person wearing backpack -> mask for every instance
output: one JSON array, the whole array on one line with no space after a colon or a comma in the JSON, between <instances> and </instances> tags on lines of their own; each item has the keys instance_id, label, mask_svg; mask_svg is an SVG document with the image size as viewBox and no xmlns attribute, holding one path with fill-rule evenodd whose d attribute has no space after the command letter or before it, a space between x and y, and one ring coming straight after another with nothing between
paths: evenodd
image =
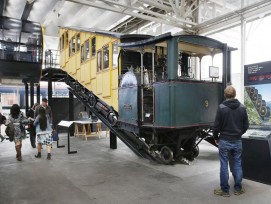
<instances>
[{"instance_id":1,"label":"person wearing backpack","mask_svg":"<svg viewBox=\"0 0 271 204\"><path fill-rule=\"evenodd\" d=\"M17 104L13 104L10 110L10 113L7 120L6 119L5 125L12 127L14 132L14 138L13 138L15 145L16 153L16 157L18 161L22 161L22 156L21 152L22 144L22 140L26 138L26 135L24 125L28 124L29 120L24 116L23 112L20 111L20 106Z\"/></svg>"}]
</instances>

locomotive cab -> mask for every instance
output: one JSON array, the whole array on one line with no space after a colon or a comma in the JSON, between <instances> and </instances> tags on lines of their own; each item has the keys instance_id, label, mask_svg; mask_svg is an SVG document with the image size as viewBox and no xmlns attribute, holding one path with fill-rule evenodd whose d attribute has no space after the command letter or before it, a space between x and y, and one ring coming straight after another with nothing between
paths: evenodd
<instances>
[{"instance_id":1,"label":"locomotive cab","mask_svg":"<svg viewBox=\"0 0 271 204\"><path fill-rule=\"evenodd\" d=\"M211 136L210 131L215 119L215 115L217 107L223 100L223 91L226 85L230 80L230 53L233 49L218 41L202 36L186 35L172 36L168 33L156 37L145 39L135 42L120 42L121 49L120 54L121 58L120 71L123 75L119 84L119 116L118 121L121 128L126 131L133 133L135 136L144 140L150 151L158 153L163 163L169 163L173 160L185 158L192 160L198 155L198 139L205 139Z\"/></svg>"}]
</instances>

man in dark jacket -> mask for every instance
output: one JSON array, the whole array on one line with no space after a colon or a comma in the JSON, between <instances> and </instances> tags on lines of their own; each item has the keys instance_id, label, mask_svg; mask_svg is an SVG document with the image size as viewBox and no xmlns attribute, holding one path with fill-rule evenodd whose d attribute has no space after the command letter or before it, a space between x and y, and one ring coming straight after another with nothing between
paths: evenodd
<instances>
[{"instance_id":1,"label":"man in dark jacket","mask_svg":"<svg viewBox=\"0 0 271 204\"><path fill-rule=\"evenodd\" d=\"M229 191L230 187L228 183L229 178L228 165L230 156L232 158L233 166L232 172L234 179L235 183L234 188L234 194L237 195L243 194L245 192L241 185L243 175L241 162L242 146L242 142L241 137L247 130L249 126L248 118L246 108L235 98L236 94L236 90L232 86L228 86L224 91L224 94L226 99L223 103L219 105L216 116L213 132L213 134L216 144L218 144L220 161L220 183L221 189L214 189L214 194L226 197L230 197ZM221 134L218 136L219 132Z\"/></svg>"},{"instance_id":2,"label":"man in dark jacket","mask_svg":"<svg viewBox=\"0 0 271 204\"><path fill-rule=\"evenodd\" d=\"M45 109L46 113L46 115L47 115L49 119L49 123L52 125L53 120L53 116L51 107L48 105L48 101L47 98L42 98L42 102L40 106L36 107L34 117L35 115L35 119L37 117L39 112L39 108L43 107Z\"/></svg>"},{"instance_id":3,"label":"man in dark jacket","mask_svg":"<svg viewBox=\"0 0 271 204\"><path fill-rule=\"evenodd\" d=\"M30 123L28 126L28 130L30 135L30 139L31 145L33 148L36 148L36 135L35 128L33 124L33 123ZM40 106L39 105L38 103L35 103L32 108L28 111L26 115L28 118L32 118L32 122L35 120L35 115L34 117L36 107Z\"/></svg>"}]
</instances>

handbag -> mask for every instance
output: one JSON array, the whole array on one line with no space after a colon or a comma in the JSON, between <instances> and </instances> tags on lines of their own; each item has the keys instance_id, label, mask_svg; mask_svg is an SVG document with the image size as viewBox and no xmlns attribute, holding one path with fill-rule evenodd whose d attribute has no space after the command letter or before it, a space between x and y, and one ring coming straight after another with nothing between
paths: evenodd
<instances>
[{"instance_id":1,"label":"handbag","mask_svg":"<svg viewBox=\"0 0 271 204\"><path fill-rule=\"evenodd\" d=\"M59 137L57 131L52 131L52 137L53 141L58 141L59 139Z\"/></svg>"},{"instance_id":2,"label":"handbag","mask_svg":"<svg viewBox=\"0 0 271 204\"><path fill-rule=\"evenodd\" d=\"M6 128L5 132L8 137L9 137L9 141L12 142L14 140L15 130L13 123L9 123Z\"/></svg>"}]
</instances>

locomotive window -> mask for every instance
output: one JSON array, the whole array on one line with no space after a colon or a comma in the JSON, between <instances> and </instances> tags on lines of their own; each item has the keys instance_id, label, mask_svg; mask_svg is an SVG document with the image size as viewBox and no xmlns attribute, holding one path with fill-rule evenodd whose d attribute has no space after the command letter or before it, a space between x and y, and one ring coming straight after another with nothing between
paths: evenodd
<instances>
[{"instance_id":1,"label":"locomotive window","mask_svg":"<svg viewBox=\"0 0 271 204\"><path fill-rule=\"evenodd\" d=\"M77 51L76 49L77 52L80 51L80 33L78 33L77 36Z\"/></svg>"},{"instance_id":2,"label":"locomotive window","mask_svg":"<svg viewBox=\"0 0 271 204\"><path fill-rule=\"evenodd\" d=\"M104 67L102 68L106 69L109 68L109 46L108 45L104 47L103 50L103 65Z\"/></svg>"},{"instance_id":3,"label":"locomotive window","mask_svg":"<svg viewBox=\"0 0 271 204\"><path fill-rule=\"evenodd\" d=\"M113 67L117 67L118 63L118 49L117 42L114 42L112 47L113 61L112 67L113 65Z\"/></svg>"},{"instance_id":4,"label":"locomotive window","mask_svg":"<svg viewBox=\"0 0 271 204\"><path fill-rule=\"evenodd\" d=\"M84 45L82 45L81 48L81 63L84 62L85 58L84 53Z\"/></svg>"},{"instance_id":5,"label":"locomotive window","mask_svg":"<svg viewBox=\"0 0 271 204\"><path fill-rule=\"evenodd\" d=\"M100 49L97 53L97 72L100 72L102 68L101 62L102 64L102 58L101 51Z\"/></svg>"},{"instance_id":6,"label":"locomotive window","mask_svg":"<svg viewBox=\"0 0 271 204\"><path fill-rule=\"evenodd\" d=\"M96 53L96 37L92 38L91 45L92 43L92 57L95 57Z\"/></svg>"}]
</instances>

